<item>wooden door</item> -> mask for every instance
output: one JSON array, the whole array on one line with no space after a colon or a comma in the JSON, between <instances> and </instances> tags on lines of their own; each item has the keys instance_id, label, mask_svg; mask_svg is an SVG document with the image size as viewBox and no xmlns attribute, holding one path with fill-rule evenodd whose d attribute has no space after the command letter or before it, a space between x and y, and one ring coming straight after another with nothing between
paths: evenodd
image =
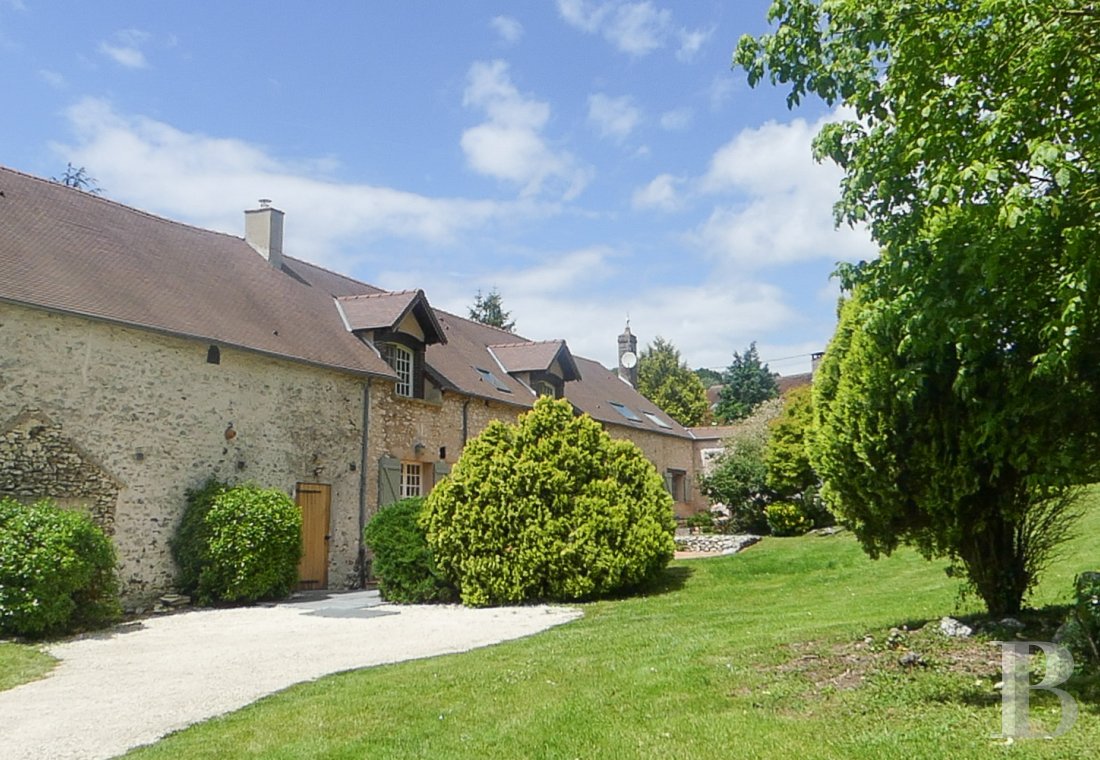
<instances>
[{"instance_id":1,"label":"wooden door","mask_svg":"<svg viewBox=\"0 0 1100 760\"><path fill-rule=\"evenodd\" d=\"M301 510L303 522L302 528L303 554L298 568L299 588L306 589L322 589L327 588L328 557L331 485L325 484L298 483L296 490L296 502Z\"/></svg>"}]
</instances>

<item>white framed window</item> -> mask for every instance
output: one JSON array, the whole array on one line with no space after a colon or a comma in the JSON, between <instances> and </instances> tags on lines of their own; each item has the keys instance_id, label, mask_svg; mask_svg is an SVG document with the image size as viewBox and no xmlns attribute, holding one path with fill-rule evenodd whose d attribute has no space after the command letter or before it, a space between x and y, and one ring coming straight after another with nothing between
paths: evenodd
<instances>
[{"instance_id":1,"label":"white framed window","mask_svg":"<svg viewBox=\"0 0 1100 760\"><path fill-rule=\"evenodd\" d=\"M402 462L401 466L400 489L400 499L423 496L423 472L421 463L413 462Z\"/></svg>"},{"instance_id":2,"label":"white framed window","mask_svg":"<svg viewBox=\"0 0 1100 760\"><path fill-rule=\"evenodd\" d=\"M386 343L383 347L383 358L394 370L398 377L395 389L398 396L413 397L413 352L407 347L394 343Z\"/></svg>"},{"instance_id":3,"label":"white framed window","mask_svg":"<svg viewBox=\"0 0 1100 760\"><path fill-rule=\"evenodd\" d=\"M550 383L546 381L539 381L535 383L534 388L536 392L539 396L547 396L552 398L556 398L556 391L554 386Z\"/></svg>"}]
</instances>

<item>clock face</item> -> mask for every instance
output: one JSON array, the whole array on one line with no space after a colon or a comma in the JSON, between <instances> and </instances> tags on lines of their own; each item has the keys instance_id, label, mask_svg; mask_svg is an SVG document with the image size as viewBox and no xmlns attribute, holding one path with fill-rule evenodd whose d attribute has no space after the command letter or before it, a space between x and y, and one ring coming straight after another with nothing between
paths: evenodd
<instances>
[{"instance_id":1,"label":"clock face","mask_svg":"<svg viewBox=\"0 0 1100 760\"><path fill-rule=\"evenodd\" d=\"M620 360L622 366L628 369L633 368L637 363L637 357L633 352L627 351L622 355Z\"/></svg>"}]
</instances>

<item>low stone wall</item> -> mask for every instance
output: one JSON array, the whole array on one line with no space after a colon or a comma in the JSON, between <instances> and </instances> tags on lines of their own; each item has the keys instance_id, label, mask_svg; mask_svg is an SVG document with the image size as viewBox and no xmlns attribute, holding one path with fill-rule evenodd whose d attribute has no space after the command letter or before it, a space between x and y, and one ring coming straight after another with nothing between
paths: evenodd
<instances>
[{"instance_id":1,"label":"low stone wall","mask_svg":"<svg viewBox=\"0 0 1100 760\"><path fill-rule=\"evenodd\" d=\"M761 536L749 535L697 534L699 535L679 535L675 537L676 546L678 551L706 552L720 554L733 554L756 543L761 540Z\"/></svg>"}]
</instances>

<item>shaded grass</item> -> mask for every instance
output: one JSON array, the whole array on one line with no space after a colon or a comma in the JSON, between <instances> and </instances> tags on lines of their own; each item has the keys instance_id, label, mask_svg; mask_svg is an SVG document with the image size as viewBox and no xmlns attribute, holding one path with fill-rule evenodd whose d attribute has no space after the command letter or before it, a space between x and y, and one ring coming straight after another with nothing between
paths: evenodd
<instances>
[{"instance_id":1,"label":"shaded grass","mask_svg":"<svg viewBox=\"0 0 1100 760\"><path fill-rule=\"evenodd\" d=\"M341 674L288 689L232 714L198 725L134 754L143 758L358 758L471 757L494 758L883 758L1004 757L1007 749L992 738L1000 729L1000 702L991 679L966 669L936 666L955 654L927 642L930 668L905 669L892 657L877 657L854 679L847 675L833 683L839 656L869 636L881 641L890 627L980 612L976 600L958 600L957 585L943 574L944 563L928 563L907 550L872 563L849 536L770 540L737 556L675 563L663 586L648 595L583 605L585 618L536 636L472 652ZM1087 518L1036 597L1045 603L1068 602L1073 574L1098 564L1099 499L1092 493ZM1083 702L1076 728L1055 741L1020 741L1010 748L1013 758L1095 758L1100 741L1100 714L1094 701ZM1036 698L1035 718L1057 723L1056 700ZM804 655L819 658L827 669L790 667L793 660Z\"/></svg>"},{"instance_id":2,"label":"shaded grass","mask_svg":"<svg viewBox=\"0 0 1100 760\"><path fill-rule=\"evenodd\" d=\"M0 691L8 689L41 678L55 666L57 661L52 657L35 647L11 642L0 642Z\"/></svg>"}]
</instances>

